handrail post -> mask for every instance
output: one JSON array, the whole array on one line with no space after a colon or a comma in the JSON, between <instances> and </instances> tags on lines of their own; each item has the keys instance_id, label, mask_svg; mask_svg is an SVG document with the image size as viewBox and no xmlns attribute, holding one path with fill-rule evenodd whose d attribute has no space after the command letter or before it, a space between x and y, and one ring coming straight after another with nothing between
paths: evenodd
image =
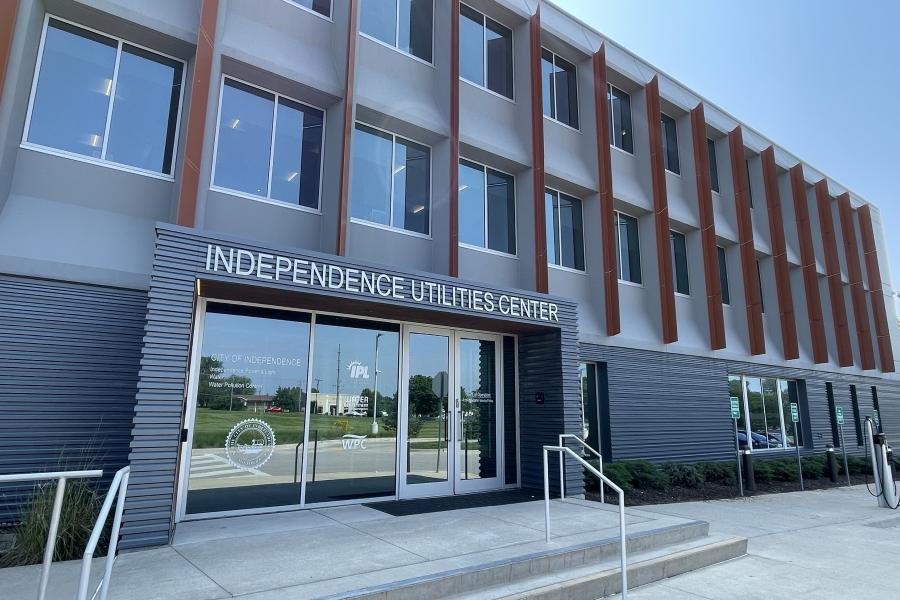
<instances>
[{"instance_id":1,"label":"handrail post","mask_svg":"<svg viewBox=\"0 0 900 600\"><path fill-rule=\"evenodd\" d=\"M559 466L560 488L560 499L565 499L564 469L564 461L563 454L561 451L559 454ZM563 439L564 435L559 435L559 446L562 447L564 446Z\"/></svg>"},{"instance_id":2,"label":"handrail post","mask_svg":"<svg viewBox=\"0 0 900 600\"><path fill-rule=\"evenodd\" d=\"M126 471L123 476L117 491L118 497L110 537L109 547L107 553L106 561L100 596L100 600L107 600L108 593L110 585L112 570L116 557L117 545L126 496L125 490L127 490L130 472Z\"/></svg>"},{"instance_id":3,"label":"handrail post","mask_svg":"<svg viewBox=\"0 0 900 600\"><path fill-rule=\"evenodd\" d=\"M65 492L67 477L59 477L52 510L47 539L44 552L38 596L38 600L43 600L45 596L49 580L49 573L55 550L55 546L60 518L61 510Z\"/></svg>"},{"instance_id":4,"label":"handrail post","mask_svg":"<svg viewBox=\"0 0 900 600\"><path fill-rule=\"evenodd\" d=\"M622 597L623 600L627 600L627 588L628 590L627 577L626 544L625 523L624 493L618 493L620 527L620 558ZM602 486L602 478L601 483Z\"/></svg>"},{"instance_id":5,"label":"handrail post","mask_svg":"<svg viewBox=\"0 0 900 600\"><path fill-rule=\"evenodd\" d=\"M550 543L550 507L549 484L548 453L546 446L543 450L543 475L544 489L545 511L545 539L546 543Z\"/></svg>"}]
</instances>

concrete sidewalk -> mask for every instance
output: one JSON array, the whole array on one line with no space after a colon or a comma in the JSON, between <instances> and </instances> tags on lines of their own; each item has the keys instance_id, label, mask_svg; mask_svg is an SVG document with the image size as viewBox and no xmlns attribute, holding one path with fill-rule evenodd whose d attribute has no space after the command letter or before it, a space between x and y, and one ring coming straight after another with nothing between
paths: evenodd
<instances>
[{"instance_id":1,"label":"concrete sidewalk","mask_svg":"<svg viewBox=\"0 0 900 600\"><path fill-rule=\"evenodd\" d=\"M849 488L759 496L747 499L641 507L648 513L698 519L710 522L710 533L737 535L749 538L748 554L740 558L646 586L629 595L632 600L713 600L737 598L763 598L770 600L807 598L813 600L872 598L900 598L900 578L896 575L900 558L900 512L877 507L877 500L868 494L864 486Z\"/></svg>"}]
</instances>

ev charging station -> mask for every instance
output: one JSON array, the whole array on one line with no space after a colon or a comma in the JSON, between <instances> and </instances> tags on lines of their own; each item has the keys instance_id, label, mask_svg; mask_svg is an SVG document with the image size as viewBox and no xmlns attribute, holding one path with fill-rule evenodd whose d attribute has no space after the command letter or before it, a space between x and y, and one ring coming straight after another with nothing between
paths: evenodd
<instances>
[{"instance_id":1,"label":"ev charging station","mask_svg":"<svg viewBox=\"0 0 900 600\"><path fill-rule=\"evenodd\" d=\"M874 495L878 498L878 506L893 509L900 507L896 483L894 481L888 454L888 444L884 433L878 433L874 422L871 417L865 417L865 429L869 450L869 457L871 461L875 485Z\"/></svg>"}]
</instances>

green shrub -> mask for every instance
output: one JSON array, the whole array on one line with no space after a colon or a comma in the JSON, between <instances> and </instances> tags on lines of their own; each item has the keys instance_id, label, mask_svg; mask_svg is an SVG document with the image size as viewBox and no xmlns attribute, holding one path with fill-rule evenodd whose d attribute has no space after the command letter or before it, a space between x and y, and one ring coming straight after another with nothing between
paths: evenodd
<instances>
[{"instance_id":1,"label":"green shrub","mask_svg":"<svg viewBox=\"0 0 900 600\"><path fill-rule=\"evenodd\" d=\"M848 455L847 460L850 475L860 475L871 474L871 467L868 460L864 458L856 456ZM837 459L839 473L845 474L842 456L838 456Z\"/></svg>"},{"instance_id":2,"label":"green shrub","mask_svg":"<svg viewBox=\"0 0 900 600\"><path fill-rule=\"evenodd\" d=\"M737 484L736 469L734 462L728 461L723 462L713 462L699 463L697 467L706 483L733 486Z\"/></svg>"},{"instance_id":3,"label":"green shrub","mask_svg":"<svg viewBox=\"0 0 900 600\"><path fill-rule=\"evenodd\" d=\"M705 479L703 474L697 466L689 464L666 463L661 467L662 472L669 478L670 482L674 485L693 488L699 487L704 483Z\"/></svg>"},{"instance_id":4,"label":"green shrub","mask_svg":"<svg viewBox=\"0 0 900 600\"><path fill-rule=\"evenodd\" d=\"M810 456L802 458L803 474L805 478L814 479L821 478L827 476L826 462L824 456Z\"/></svg>"},{"instance_id":5,"label":"green shrub","mask_svg":"<svg viewBox=\"0 0 900 600\"><path fill-rule=\"evenodd\" d=\"M631 469L633 486L640 489L652 489L659 490L666 489L671 484L668 475L662 471L654 464L645 460L635 460L627 463Z\"/></svg>"},{"instance_id":6,"label":"green shrub","mask_svg":"<svg viewBox=\"0 0 900 600\"><path fill-rule=\"evenodd\" d=\"M772 471L772 477L774 481L779 481L786 482L799 480L798 473L798 468L795 457L789 458L782 458L766 461L770 463Z\"/></svg>"},{"instance_id":7,"label":"green shrub","mask_svg":"<svg viewBox=\"0 0 900 600\"><path fill-rule=\"evenodd\" d=\"M98 514L102 503L101 499L93 489L82 481L67 481L61 512L53 561L61 561L81 558ZM38 485L28 506L21 515L21 520L14 530L14 540L12 548L0 557L0 567L7 567L40 563L43 557L56 490L56 483Z\"/></svg>"},{"instance_id":8,"label":"green shrub","mask_svg":"<svg viewBox=\"0 0 900 600\"><path fill-rule=\"evenodd\" d=\"M631 482L631 472L626 462L615 462L605 464L603 471L604 475L623 489L626 494L630 493L633 489Z\"/></svg>"}]
</instances>

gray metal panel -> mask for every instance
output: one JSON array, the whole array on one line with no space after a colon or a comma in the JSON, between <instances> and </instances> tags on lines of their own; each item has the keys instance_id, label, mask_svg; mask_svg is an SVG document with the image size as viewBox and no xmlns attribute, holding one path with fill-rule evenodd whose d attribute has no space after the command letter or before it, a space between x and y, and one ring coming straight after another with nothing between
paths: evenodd
<instances>
[{"instance_id":1,"label":"gray metal panel","mask_svg":"<svg viewBox=\"0 0 900 600\"><path fill-rule=\"evenodd\" d=\"M580 344L581 360L607 363L610 400L610 424L612 443L612 459L647 459L655 461L694 461L733 458L734 448L733 425L729 414L727 377L728 373L778 377L805 381L806 394L802 426L806 434L808 451L821 452L832 438L825 382L832 382L836 404L845 406L845 436L850 451L857 452L850 405L849 385L856 384L861 416L872 415L871 385L877 386L885 431L894 444L900 442L900 385L889 380L676 354L590 344ZM759 456L772 457L785 454L781 452L764 452Z\"/></svg>"},{"instance_id":2,"label":"gray metal panel","mask_svg":"<svg viewBox=\"0 0 900 600\"><path fill-rule=\"evenodd\" d=\"M145 292L82 285L0 275L0 450L0 473L6 474L63 469L102 468L108 481L116 470L127 464L141 343L147 299ZM0 489L0 521L14 516L24 499L18 492L26 488L10 486Z\"/></svg>"},{"instance_id":3,"label":"gray metal panel","mask_svg":"<svg viewBox=\"0 0 900 600\"><path fill-rule=\"evenodd\" d=\"M130 455L132 471L122 527L122 548L133 548L167 543L172 527L183 408L190 351L196 279L251 283L254 285L286 290L299 290L291 281L262 281L255 277L205 271L207 243L229 245L255 252L278 253L288 257L324 261L345 267L368 268L380 273L427 280L451 285L464 285L500 294L513 293L528 299L556 301L559 308L559 324L546 329L550 332L520 336L520 349L528 349L525 373L519 371L531 383L526 390L534 390L537 385L546 390L547 401L540 419L532 420L533 426L520 440L532 450L522 455L523 473L530 472L534 484L535 449L540 443L556 443L556 435L563 430L577 432L580 429L578 376L577 376L577 307L574 302L526 291L514 291L475 285L435 274L405 273L382 265L373 265L343 257L314 253L290 247L261 247L258 243L169 225L158 225ZM408 299L378 299L384 303L433 310L436 314L447 309L426 304L414 304ZM340 289L299 289L331 297L366 299ZM570 485L571 491L580 490L580 473L575 470ZM461 307L453 311L485 318L485 313ZM512 323L520 320L497 316L497 320ZM523 397L534 392L525 390L522 386Z\"/></svg>"}]
</instances>

